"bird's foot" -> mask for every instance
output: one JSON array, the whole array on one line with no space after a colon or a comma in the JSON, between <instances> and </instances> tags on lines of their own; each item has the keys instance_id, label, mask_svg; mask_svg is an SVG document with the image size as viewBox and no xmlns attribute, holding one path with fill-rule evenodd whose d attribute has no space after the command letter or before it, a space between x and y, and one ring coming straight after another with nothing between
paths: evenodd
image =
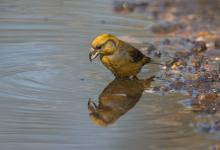
<instances>
[{"instance_id":1,"label":"bird's foot","mask_svg":"<svg viewBox=\"0 0 220 150\"><path fill-rule=\"evenodd\" d=\"M136 76L132 76L131 79L135 80L139 80L139 78L135 75Z\"/></svg>"}]
</instances>

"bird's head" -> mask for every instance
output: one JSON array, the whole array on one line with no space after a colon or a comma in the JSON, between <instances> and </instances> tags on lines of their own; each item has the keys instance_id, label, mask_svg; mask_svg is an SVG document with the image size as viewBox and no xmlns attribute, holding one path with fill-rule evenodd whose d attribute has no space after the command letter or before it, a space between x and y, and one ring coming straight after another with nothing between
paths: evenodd
<instances>
[{"instance_id":1,"label":"bird's head","mask_svg":"<svg viewBox=\"0 0 220 150\"><path fill-rule=\"evenodd\" d=\"M99 55L110 55L114 53L116 50L117 52L117 47L119 43L119 39L116 37L112 35L108 34L103 34L98 36L92 41L91 45L92 47L90 51L89 56L90 61L91 61L97 57Z\"/></svg>"}]
</instances>

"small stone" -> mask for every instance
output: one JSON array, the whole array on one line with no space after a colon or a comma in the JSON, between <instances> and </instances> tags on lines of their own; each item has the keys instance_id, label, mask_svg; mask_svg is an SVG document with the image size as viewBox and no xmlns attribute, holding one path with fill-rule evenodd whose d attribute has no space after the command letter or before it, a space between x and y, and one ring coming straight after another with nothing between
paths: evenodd
<instances>
[{"instance_id":1,"label":"small stone","mask_svg":"<svg viewBox=\"0 0 220 150\"><path fill-rule=\"evenodd\" d=\"M168 39L166 39L162 41L162 44L165 45L170 45L171 43L172 42Z\"/></svg>"},{"instance_id":2,"label":"small stone","mask_svg":"<svg viewBox=\"0 0 220 150\"><path fill-rule=\"evenodd\" d=\"M161 57L161 52L160 51L156 51L154 54L154 56L159 57Z\"/></svg>"},{"instance_id":3,"label":"small stone","mask_svg":"<svg viewBox=\"0 0 220 150\"><path fill-rule=\"evenodd\" d=\"M167 66L163 66L162 69L165 70L167 69Z\"/></svg>"},{"instance_id":4,"label":"small stone","mask_svg":"<svg viewBox=\"0 0 220 150\"><path fill-rule=\"evenodd\" d=\"M180 51L175 53L175 57L179 58L183 58L184 59L190 56L190 53L186 51Z\"/></svg>"},{"instance_id":5,"label":"small stone","mask_svg":"<svg viewBox=\"0 0 220 150\"><path fill-rule=\"evenodd\" d=\"M122 1L114 1L113 4L113 10L116 12L130 13L134 11L135 9L135 4L130 2Z\"/></svg>"},{"instance_id":6,"label":"small stone","mask_svg":"<svg viewBox=\"0 0 220 150\"><path fill-rule=\"evenodd\" d=\"M194 46L191 50L192 52L196 53L205 52L203 51L207 50L206 43L203 41L196 41L195 43L194 41Z\"/></svg>"},{"instance_id":7,"label":"small stone","mask_svg":"<svg viewBox=\"0 0 220 150\"><path fill-rule=\"evenodd\" d=\"M215 42L214 46L215 44L215 48L220 49L220 39L216 39Z\"/></svg>"}]
</instances>

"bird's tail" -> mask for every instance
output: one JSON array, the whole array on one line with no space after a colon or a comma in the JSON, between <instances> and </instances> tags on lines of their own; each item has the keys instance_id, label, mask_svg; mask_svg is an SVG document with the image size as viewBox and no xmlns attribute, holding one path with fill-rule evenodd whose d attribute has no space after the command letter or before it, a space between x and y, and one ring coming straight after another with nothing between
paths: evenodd
<instances>
[{"instance_id":1,"label":"bird's tail","mask_svg":"<svg viewBox=\"0 0 220 150\"><path fill-rule=\"evenodd\" d=\"M161 64L158 60L152 59L151 58L150 62L147 62L151 64L155 64L159 65L164 66L164 64Z\"/></svg>"},{"instance_id":2,"label":"bird's tail","mask_svg":"<svg viewBox=\"0 0 220 150\"><path fill-rule=\"evenodd\" d=\"M143 63L144 65L151 62L153 60L149 57L145 56L143 60Z\"/></svg>"}]
</instances>

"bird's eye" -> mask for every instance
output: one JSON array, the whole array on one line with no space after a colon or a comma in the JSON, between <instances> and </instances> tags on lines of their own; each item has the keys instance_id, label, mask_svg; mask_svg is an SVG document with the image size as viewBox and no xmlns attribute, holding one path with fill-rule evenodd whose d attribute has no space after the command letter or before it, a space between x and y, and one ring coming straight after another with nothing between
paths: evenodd
<instances>
[{"instance_id":1,"label":"bird's eye","mask_svg":"<svg viewBox=\"0 0 220 150\"><path fill-rule=\"evenodd\" d=\"M102 46L100 45L95 47L97 48L95 49L101 49Z\"/></svg>"}]
</instances>

